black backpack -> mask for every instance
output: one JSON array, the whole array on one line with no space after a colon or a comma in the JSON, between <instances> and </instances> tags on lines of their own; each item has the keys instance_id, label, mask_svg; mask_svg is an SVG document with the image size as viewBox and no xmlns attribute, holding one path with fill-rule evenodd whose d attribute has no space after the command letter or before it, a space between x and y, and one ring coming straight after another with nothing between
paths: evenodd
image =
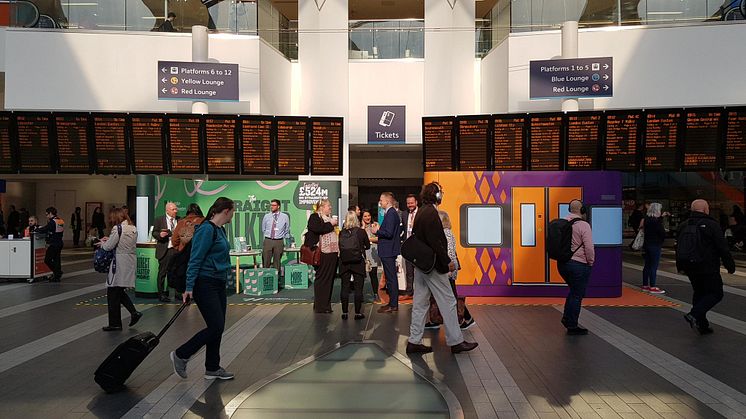
<instances>
[{"instance_id":1,"label":"black backpack","mask_svg":"<svg viewBox=\"0 0 746 419\"><path fill-rule=\"evenodd\" d=\"M676 245L676 258L677 262L687 264L696 264L704 262L704 250L702 244L699 219L690 219L684 224L679 233Z\"/></svg>"},{"instance_id":2,"label":"black backpack","mask_svg":"<svg viewBox=\"0 0 746 419\"><path fill-rule=\"evenodd\" d=\"M191 255L192 241L191 241L181 250L173 254L169 261L167 272L168 283L169 287L173 288L177 293L181 293L185 292L187 271L188 266ZM217 237L217 227L213 225L213 243ZM201 224L212 224L210 221L206 221ZM194 228L200 228L200 224Z\"/></svg>"},{"instance_id":3,"label":"black backpack","mask_svg":"<svg viewBox=\"0 0 746 419\"><path fill-rule=\"evenodd\" d=\"M575 253L582 245L574 250L571 249L572 241L572 226L575 222L584 221L579 218L575 218L569 221L561 218L550 221L548 228L546 240L546 247L550 258L562 263L569 261Z\"/></svg>"},{"instance_id":4,"label":"black backpack","mask_svg":"<svg viewBox=\"0 0 746 419\"><path fill-rule=\"evenodd\" d=\"M340 232L339 239L340 259L342 263L357 263L363 260L362 250L357 235L358 228L353 228L351 229L345 229Z\"/></svg>"}]
</instances>

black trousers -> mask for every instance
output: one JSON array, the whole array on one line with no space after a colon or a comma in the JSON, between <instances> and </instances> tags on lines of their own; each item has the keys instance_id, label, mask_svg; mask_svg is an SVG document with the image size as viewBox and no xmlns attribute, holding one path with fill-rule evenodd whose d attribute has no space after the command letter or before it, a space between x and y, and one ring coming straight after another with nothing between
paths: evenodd
<instances>
[{"instance_id":1,"label":"black trousers","mask_svg":"<svg viewBox=\"0 0 746 419\"><path fill-rule=\"evenodd\" d=\"M371 285L373 294L373 297L378 296L379 286L379 281L377 273L377 267L371 267L371 269L369 273L368 273L370 280Z\"/></svg>"},{"instance_id":2,"label":"black trousers","mask_svg":"<svg viewBox=\"0 0 746 419\"><path fill-rule=\"evenodd\" d=\"M207 371L217 371L220 367L220 347L225 324L227 302L226 297L226 282L218 280L202 278L198 278L193 289L193 297L206 324L206 328L200 331L175 351L177 356L182 359L188 360L204 346L206 347L205 367Z\"/></svg>"},{"instance_id":3,"label":"black trousers","mask_svg":"<svg viewBox=\"0 0 746 419\"><path fill-rule=\"evenodd\" d=\"M331 301L334 279L337 269L338 257L336 253L327 254L321 253L320 265L316 269L316 275L314 283L314 301L313 310L317 313L322 313L326 311L331 311Z\"/></svg>"},{"instance_id":4,"label":"black trousers","mask_svg":"<svg viewBox=\"0 0 746 419\"><path fill-rule=\"evenodd\" d=\"M76 246L78 246L80 241L81 230L80 229L77 229L73 230L73 244Z\"/></svg>"},{"instance_id":5,"label":"black trousers","mask_svg":"<svg viewBox=\"0 0 746 419\"><path fill-rule=\"evenodd\" d=\"M340 296L343 313L348 313L348 309L350 289L351 285L354 292L354 306L356 314L360 315L363 301L363 291L365 274L354 272L350 270L345 270L343 264L341 278L342 283ZM352 276L353 281L350 280Z\"/></svg>"},{"instance_id":6,"label":"black trousers","mask_svg":"<svg viewBox=\"0 0 746 419\"><path fill-rule=\"evenodd\" d=\"M124 306L131 314L135 314L137 311L134 305L126 292L124 287L107 287L107 298L108 308L109 326L114 327L122 327L121 312L121 306Z\"/></svg>"},{"instance_id":7,"label":"black trousers","mask_svg":"<svg viewBox=\"0 0 746 419\"><path fill-rule=\"evenodd\" d=\"M57 281L61 279L62 274L61 265L61 251L63 247L62 244L51 244L46 248L45 259L45 263L50 269L53 273L53 279Z\"/></svg>"},{"instance_id":8,"label":"black trousers","mask_svg":"<svg viewBox=\"0 0 746 419\"><path fill-rule=\"evenodd\" d=\"M692 274L688 275L694 291L693 296L691 314L697 321L699 327L709 327L709 322L706 317L708 311L710 310L722 300L724 295L722 278L720 273L714 274L699 274L701 275Z\"/></svg>"},{"instance_id":9,"label":"black trousers","mask_svg":"<svg viewBox=\"0 0 746 419\"><path fill-rule=\"evenodd\" d=\"M166 279L168 272L168 266L171 258L175 251L174 247L166 250L166 252L163 257L159 261L159 267L157 279L157 287L159 295L168 295L168 291L166 287Z\"/></svg>"}]
</instances>

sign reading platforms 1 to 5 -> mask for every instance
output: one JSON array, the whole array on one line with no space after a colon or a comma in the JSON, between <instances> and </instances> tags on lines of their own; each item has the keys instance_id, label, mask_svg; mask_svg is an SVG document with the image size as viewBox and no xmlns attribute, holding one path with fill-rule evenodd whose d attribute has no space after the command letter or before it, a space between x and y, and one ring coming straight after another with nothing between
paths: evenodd
<instances>
[{"instance_id":1,"label":"sign reading platforms 1 to 5","mask_svg":"<svg viewBox=\"0 0 746 419\"><path fill-rule=\"evenodd\" d=\"M192 62L158 61L158 100L185 100L212 101L239 101L238 64L201 63Z\"/></svg>"},{"instance_id":2,"label":"sign reading platforms 1 to 5","mask_svg":"<svg viewBox=\"0 0 746 419\"><path fill-rule=\"evenodd\" d=\"M562 59L534 61L530 61L530 99L601 97L613 97L613 57L598 57L594 58Z\"/></svg>"}]
</instances>

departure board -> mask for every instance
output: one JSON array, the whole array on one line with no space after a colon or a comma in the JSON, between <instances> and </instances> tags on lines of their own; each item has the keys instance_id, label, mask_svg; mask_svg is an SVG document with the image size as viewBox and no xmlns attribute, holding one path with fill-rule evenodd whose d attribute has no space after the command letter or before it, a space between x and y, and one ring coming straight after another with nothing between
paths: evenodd
<instances>
[{"instance_id":1,"label":"departure board","mask_svg":"<svg viewBox=\"0 0 746 419\"><path fill-rule=\"evenodd\" d=\"M563 117L560 115L553 115L551 116L532 116L530 119L529 131L530 135L530 170L561 170L560 157L560 148L562 140L562 121Z\"/></svg>"},{"instance_id":2,"label":"departure board","mask_svg":"<svg viewBox=\"0 0 746 419\"><path fill-rule=\"evenodd\" d=\"M327 119L317 118L312 118L311 143L312 152L311 157L311 175L342 175L343 122L342 118Z\"/></svg>"},{"instance_id":3,"label":"departure board","mask_svg":"<svg viewBox=\"0 0 746 419\"><path fill-rule=\"evenodd\" d=\"M160 116L131 116L131 128L133 164L135 174L161 174L166 172L166 167L164 162L163 143L163 126L164 118Z\"/></svg>"},{"instance_id":4,"label":"departure board","mask_svg":"<svg viewBox=\"0 0 746 419\"><path fill-rule=\"evenodd\" d=\"M746 170L746 108L742 108L738 110L726 110L725 159L725 168L728 170Z\"/></svg>"},{"instance_id":5,"label":"departure board","mask_svg":"<svg viewBox=\"0 0 746 419\"><path fill-rule=\"evenodd\" d=\"M241 172L244 174L274 174L271 156L272 156L272 117L259 117L257 118L249 118L241 120L242 162L242 168Z\"/></svg>"},{"instance_id":6,"label":"departure board","mask_svg":"<svg viewBox=\"0 0 746 419\"><path fill-rule=\"evenodd\" d=\"M49 116L36 114L16 114L16 129L18 141L18 145L19 167L21 172L28 173L54 173L50 155L49 128Z\"/></svg>"},{"instance_id":7,"label":"departure board","mask_svg":"<svg viewBox=\"0 0 746 419\"><path fill-rule=\"evenodd\" d=\"M695 110L686 112L686 127L683 138L684 144L684 149L683 170L713 170L717 168L717 157L719 145L719 126L722 111L718 110Z\"/></svg>"},{"instance_id":8,"label":"departure board","mask_svg":"<svg viewBox=\"0 0 746 419\"><path fill-rule=\"evenodd\" d=\"M606 113L605 148L605 170L633 171L637 170L637 153L640 135L640 128L641 114L638 112L625 113Z\"/></svg>"},{"instance_id":9,"label":"departure board","mask_svg":"<svg viewBox=\"0 0 746 419\"><path fill-rule=\"evenodd\" d=\"M11 117L9 113L0 114L0 173L13 173L15 168L13 155L12 151L10 131L11 123Z\"/></svg>"},{"instance_id":10,"label":"departure board","mask_svg":"<svg viewBox=\"0 0 746 419\"><path fill-rule=\"evenodd\" d=\"M489 136L490 121L487 116L480 118L457 118L458 136L458 146L459 170L468 171L478 171L489 170Z\"/></svg>"},{"instance_id":11,"label":"departure board","mask_svg":"<svg viewBox=\"0 0 746 419\"><path fill-rule=\"evenodd\" d=\"M496 115L493 120L493 146L494 170L523 170L523 149L525 141L525 118L520 116Z\"/></svg>"},{"instance_id":12,"label":"departure board","mask_svg":"<svg viewBox=\"0 0 746 419\"><path fill-rule=\"evenodd\" d=\"M197 116L170 116L168 120L169 138L170 173L179 174L191 174L203 172L200 144L200 118Z\"/></svg>"},{"instance_id":13,"label":"departure board","mask_svg":"<svg viewBox=\"0 0 746 419\"><path fill-rule=\"evenodd\" d=\"M650 170L673 171L677 170L677 147L679 132L679 125L683 111L672 110L670 111L651 111L646 114L645 119L645 127L644 170Z\"/></svg>"},{"instance_id":14,"label":"departure board","mask_svg":"<svg viewBox=\"0 0 746 419\"><path fill-rule=\"evenodd\" d=\"M54 120L57 142L57 149L59 169L59 173L87 173L91 172L88 146L87 133L88 119L87 115L59 114L55 114Z\"/></svg>"},{"instance_id":15,"label":"departure board","mask_svg":"<svg viewBox=\"0 0 746 419\"><path fill-rule=\"evenodd\" d=\"M93 121L94 141L96 161L96 172L100 174L129 174L128 153L126 135L126 119L124 115L93 115Z\"/></svg>"},{"instance_id":16,"label":"departure board","mask_svg":"<svg viewBox=\"0 0 746 419\"><path fill-rule=\"evenodd\" d=\"M277 151L278 161L277 175L300 175L308 173L308 163L306 155L306 129L308 120L305 118L276 118Z\"/></svg>"},{"instance_id":17,"label":"departure board","mask_svg":"<svg viewBox=\"0 0 746 419\"><path fill-rule=\"evenodd\" d=\"M423 155L424 171L450 171L454 170L453 159L453 140L454 118L423 118Z\"/></svg>"},{"instance_id":18,"label":"departure board","mask_svg":"<svg viewBox=\"0 0 746 419\"><path fill-rule=\"evenodd\" d=\"M207 172L218 174L238 174L236 127L237 123L237 117L223 117L219 118L209 117L205 117L205 139L207 159Z\"/></svg>"},{"instance_id":19,"label":"departure board","mask_svg":"<svg viewBox=\"0 0 746 419\"><path fill-rule=\"evenodd\" d=\"M599 148L602 116L601 112L591 114L568 114L567 119L567 170L597 170L600 168L599 161Z\"/></svg>"}]
</instances>

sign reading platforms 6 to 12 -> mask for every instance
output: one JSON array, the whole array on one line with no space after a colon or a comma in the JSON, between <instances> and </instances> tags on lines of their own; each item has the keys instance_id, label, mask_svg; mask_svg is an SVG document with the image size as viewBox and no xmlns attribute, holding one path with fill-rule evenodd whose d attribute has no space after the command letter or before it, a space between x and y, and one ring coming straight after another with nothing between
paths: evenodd
<instances>
[{"instance_id":1,"label":"sign reading platforms 6 to 12","mask_svg":"<svg viewBox=\"0 0 746 419\"><path fill-rule=\"evenodd\" d=\"M594 58L561 59L534 61L530 61L530 99L613 97L613 57L599 57Z\"/></svg>"},{"instance_id":2,"label":"sign reading platforms 6 to 12","mask_svg":"<svg viewBox=\"0 0 746 419\"><path fill-rule=\"evenodd\" d=\"M202 63L192 62L158 61L158 100L187 100L210 101L239 101L238 64Z\"/></svg>"}]
</instances>

